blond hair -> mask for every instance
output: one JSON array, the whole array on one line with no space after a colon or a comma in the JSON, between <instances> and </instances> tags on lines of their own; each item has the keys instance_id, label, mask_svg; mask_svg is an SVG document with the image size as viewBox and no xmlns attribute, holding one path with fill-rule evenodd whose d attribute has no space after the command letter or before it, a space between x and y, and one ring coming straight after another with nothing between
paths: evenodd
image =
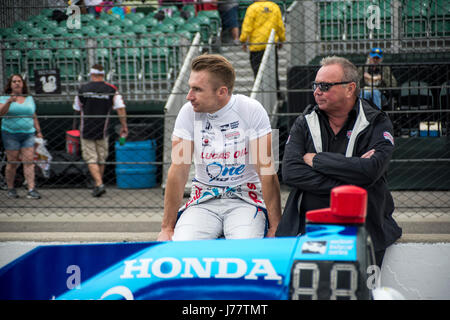
<instances>
[{"instance_id":1,"label":"blond hair","mask_svg":"<svg viewBox=\"0 0 450 320\"><path fill-rule=\"evenodd\" d=\"M193 59L191 63L191 70L196 72L201 71L207 71L213 76L215 80L215 84L217 88L221 86L227 86L229 94L231 94L234 87L235 80L236 76L235 71L231 63L224 57L220 55L216 54L203 54Z\"/></svg>"}]
</instances>

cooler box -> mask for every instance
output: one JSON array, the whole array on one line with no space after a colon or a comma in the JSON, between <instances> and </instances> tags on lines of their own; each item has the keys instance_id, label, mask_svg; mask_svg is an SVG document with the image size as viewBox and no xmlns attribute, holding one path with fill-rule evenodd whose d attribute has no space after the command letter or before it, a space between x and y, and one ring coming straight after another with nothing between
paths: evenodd
<instances>
[{"instance_id":1,"label":"cooler box","mask_svg":"<svg viewBox=\"0 0 450 320\"><path fill-rule=\"evenodd\" d=\"M146 163L156 161L156 144L155 140L146 140L144 141L127 141L122 147L117 140L115 144L116 158L116 162L118 162L116 166L116 179L118 188L149 188L155 186L156 182L156 165ZM120 162L137 162L132 164L120 163Z\"/></svg>"},{"instance_id":2,"label":"cooler box","mask_svg":"<svg viewBox=\"0 0 450 320\"><path fill-rule=\"evenodd\" d=\"M71 131L66 131L66 152L71 155L74 156L78 156L80 153L80 131L78 130L69 130Z\"/></svg>"},{"instance_id":3,"label":"cooler box","mask_svg":"<svg viewBox=\"0 0 450 320\"><path fill-rule=\"evenodd\" d=\"M140 169L116 169L116 176L117 188L130 189L150 188L156 186L156 166L150 168Z\"/></svg>"}]
</instances>

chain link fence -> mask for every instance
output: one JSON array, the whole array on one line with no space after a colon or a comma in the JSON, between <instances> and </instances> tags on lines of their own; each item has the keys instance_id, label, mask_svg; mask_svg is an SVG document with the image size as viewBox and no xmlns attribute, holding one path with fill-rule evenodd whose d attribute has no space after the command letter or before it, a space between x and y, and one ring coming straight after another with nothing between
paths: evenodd
<instances>
[{"instance_id":1,"label":"chain link fence","mask_svg":"<svg viewBox=\"0 0 450 320\"><path fill-rule=\"evenodd\" d=\"M197 55L207 51L222 54L232 62L237 72L235 93L250 94L278 93L274 108L268 106L273 128L278 130L279 161L282 159L284 146L292 123L308 104L314 103L311 86L321 58L328 55L346 56L359 67L362 74L370 68L366 60L371 47L379 47L384 51L383 65L390 68L390 74L396 81L377 88L384 94L382 109L389 114L394 125L396 147L388 174L388 181L394 196L398 215L427 217L447 215L450 211L450 145L449 130L450 120L449 97L450 7L447 1L354 0L350 1L276 1L282 11L286 32L286 41L278 51L280 87L254 86L255 80L249 61L249 54L233 42L230 30L226 29L218 11L199 11L193 3L179 7L174 3L160 8L157 4L139 1L124 1L115 8L132 8L122 16L109 12L102 12L97 20L87 13L81 13L79 28L68 28L68 19L54 20L55 9L67 14L67 5L50 1L39 1L26 5L19 1L2 3L0 57L2 68L0 79L3 85L13 72L24 75L37 105L37 115L52 159L48 176L36 165L37 186L43 197L37 201L24 198L25 188L19 199L8 199L4 190L0 194L0 211L9 214L66 214L153 215L163 209L164 165L170 163L163 156L170 153L170 144L163 138L172 134L165 125L165 120L174 120L176 115L165 113L166 103L171 93L184 98L187 93L185 89L174 92L173 88L195 35L200 34L200 43L193 47ZM130 136L123 147L118 144L118 116L110 115L110 133L108 157L105 163L104 181L107 188L106 194L98 199L91 196L92 180L87 165L78 154L72 155L67 152L68 137L66 132L77 127L79 116L73 113L72 102L81 84L89 80L88 72L91 65L98 62L105 66L107 81L117 86L126 101ZM59 69L60 93L36 93L36 88L44 86L34 71L44 69ZM240 28L247 8L254 1L239 1L238 12ZM0 182L5 190L4 172L7 161L4 150L0 144L1 159ZM265 77L275 72L273 63L267 63L260 66ZM26 183L19 168L15 183L19 189ZM288 189L283 186L283 206ZM127 165L136 171L122 171Z\"/></svg>"}]
</instances>

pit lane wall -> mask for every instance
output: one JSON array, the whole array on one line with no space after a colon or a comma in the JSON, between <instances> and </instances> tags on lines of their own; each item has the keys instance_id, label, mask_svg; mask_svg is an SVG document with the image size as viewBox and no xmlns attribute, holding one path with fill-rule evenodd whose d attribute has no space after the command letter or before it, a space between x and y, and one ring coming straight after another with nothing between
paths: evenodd
<instances>
[{"instance_id":1,"label":"pit lane wall","mask_svg":"<svg viewBox=\"0 0 450 320\"><path fill-rule=\"evenodd\" d=\"M384 287L389 287L399 291L407 300L450 299L450 262L450 243L441 242L443 243L399 243L392 246L387 250L381 272L380 285ZM49 243L27 242L2 242L0 245L0 268L1 268L40 245L49 245Z\"/></svg>"}]
</instances>

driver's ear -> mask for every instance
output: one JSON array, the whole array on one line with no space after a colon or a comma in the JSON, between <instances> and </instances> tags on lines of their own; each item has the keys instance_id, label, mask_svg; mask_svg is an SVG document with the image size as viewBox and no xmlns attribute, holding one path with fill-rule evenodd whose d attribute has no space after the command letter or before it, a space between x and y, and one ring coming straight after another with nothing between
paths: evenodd
<instances>
[{"instance_id":1,"label":"driver's ear","mask_svg":"<svg viewBox=\"0 0 450 320\"><path fill-rule=\"evenodd\" d=\"M227 96L228 94L228 88L225 86L223 86L218 89L220 97L221 96Z\"/></svg>"}]
</instances>

